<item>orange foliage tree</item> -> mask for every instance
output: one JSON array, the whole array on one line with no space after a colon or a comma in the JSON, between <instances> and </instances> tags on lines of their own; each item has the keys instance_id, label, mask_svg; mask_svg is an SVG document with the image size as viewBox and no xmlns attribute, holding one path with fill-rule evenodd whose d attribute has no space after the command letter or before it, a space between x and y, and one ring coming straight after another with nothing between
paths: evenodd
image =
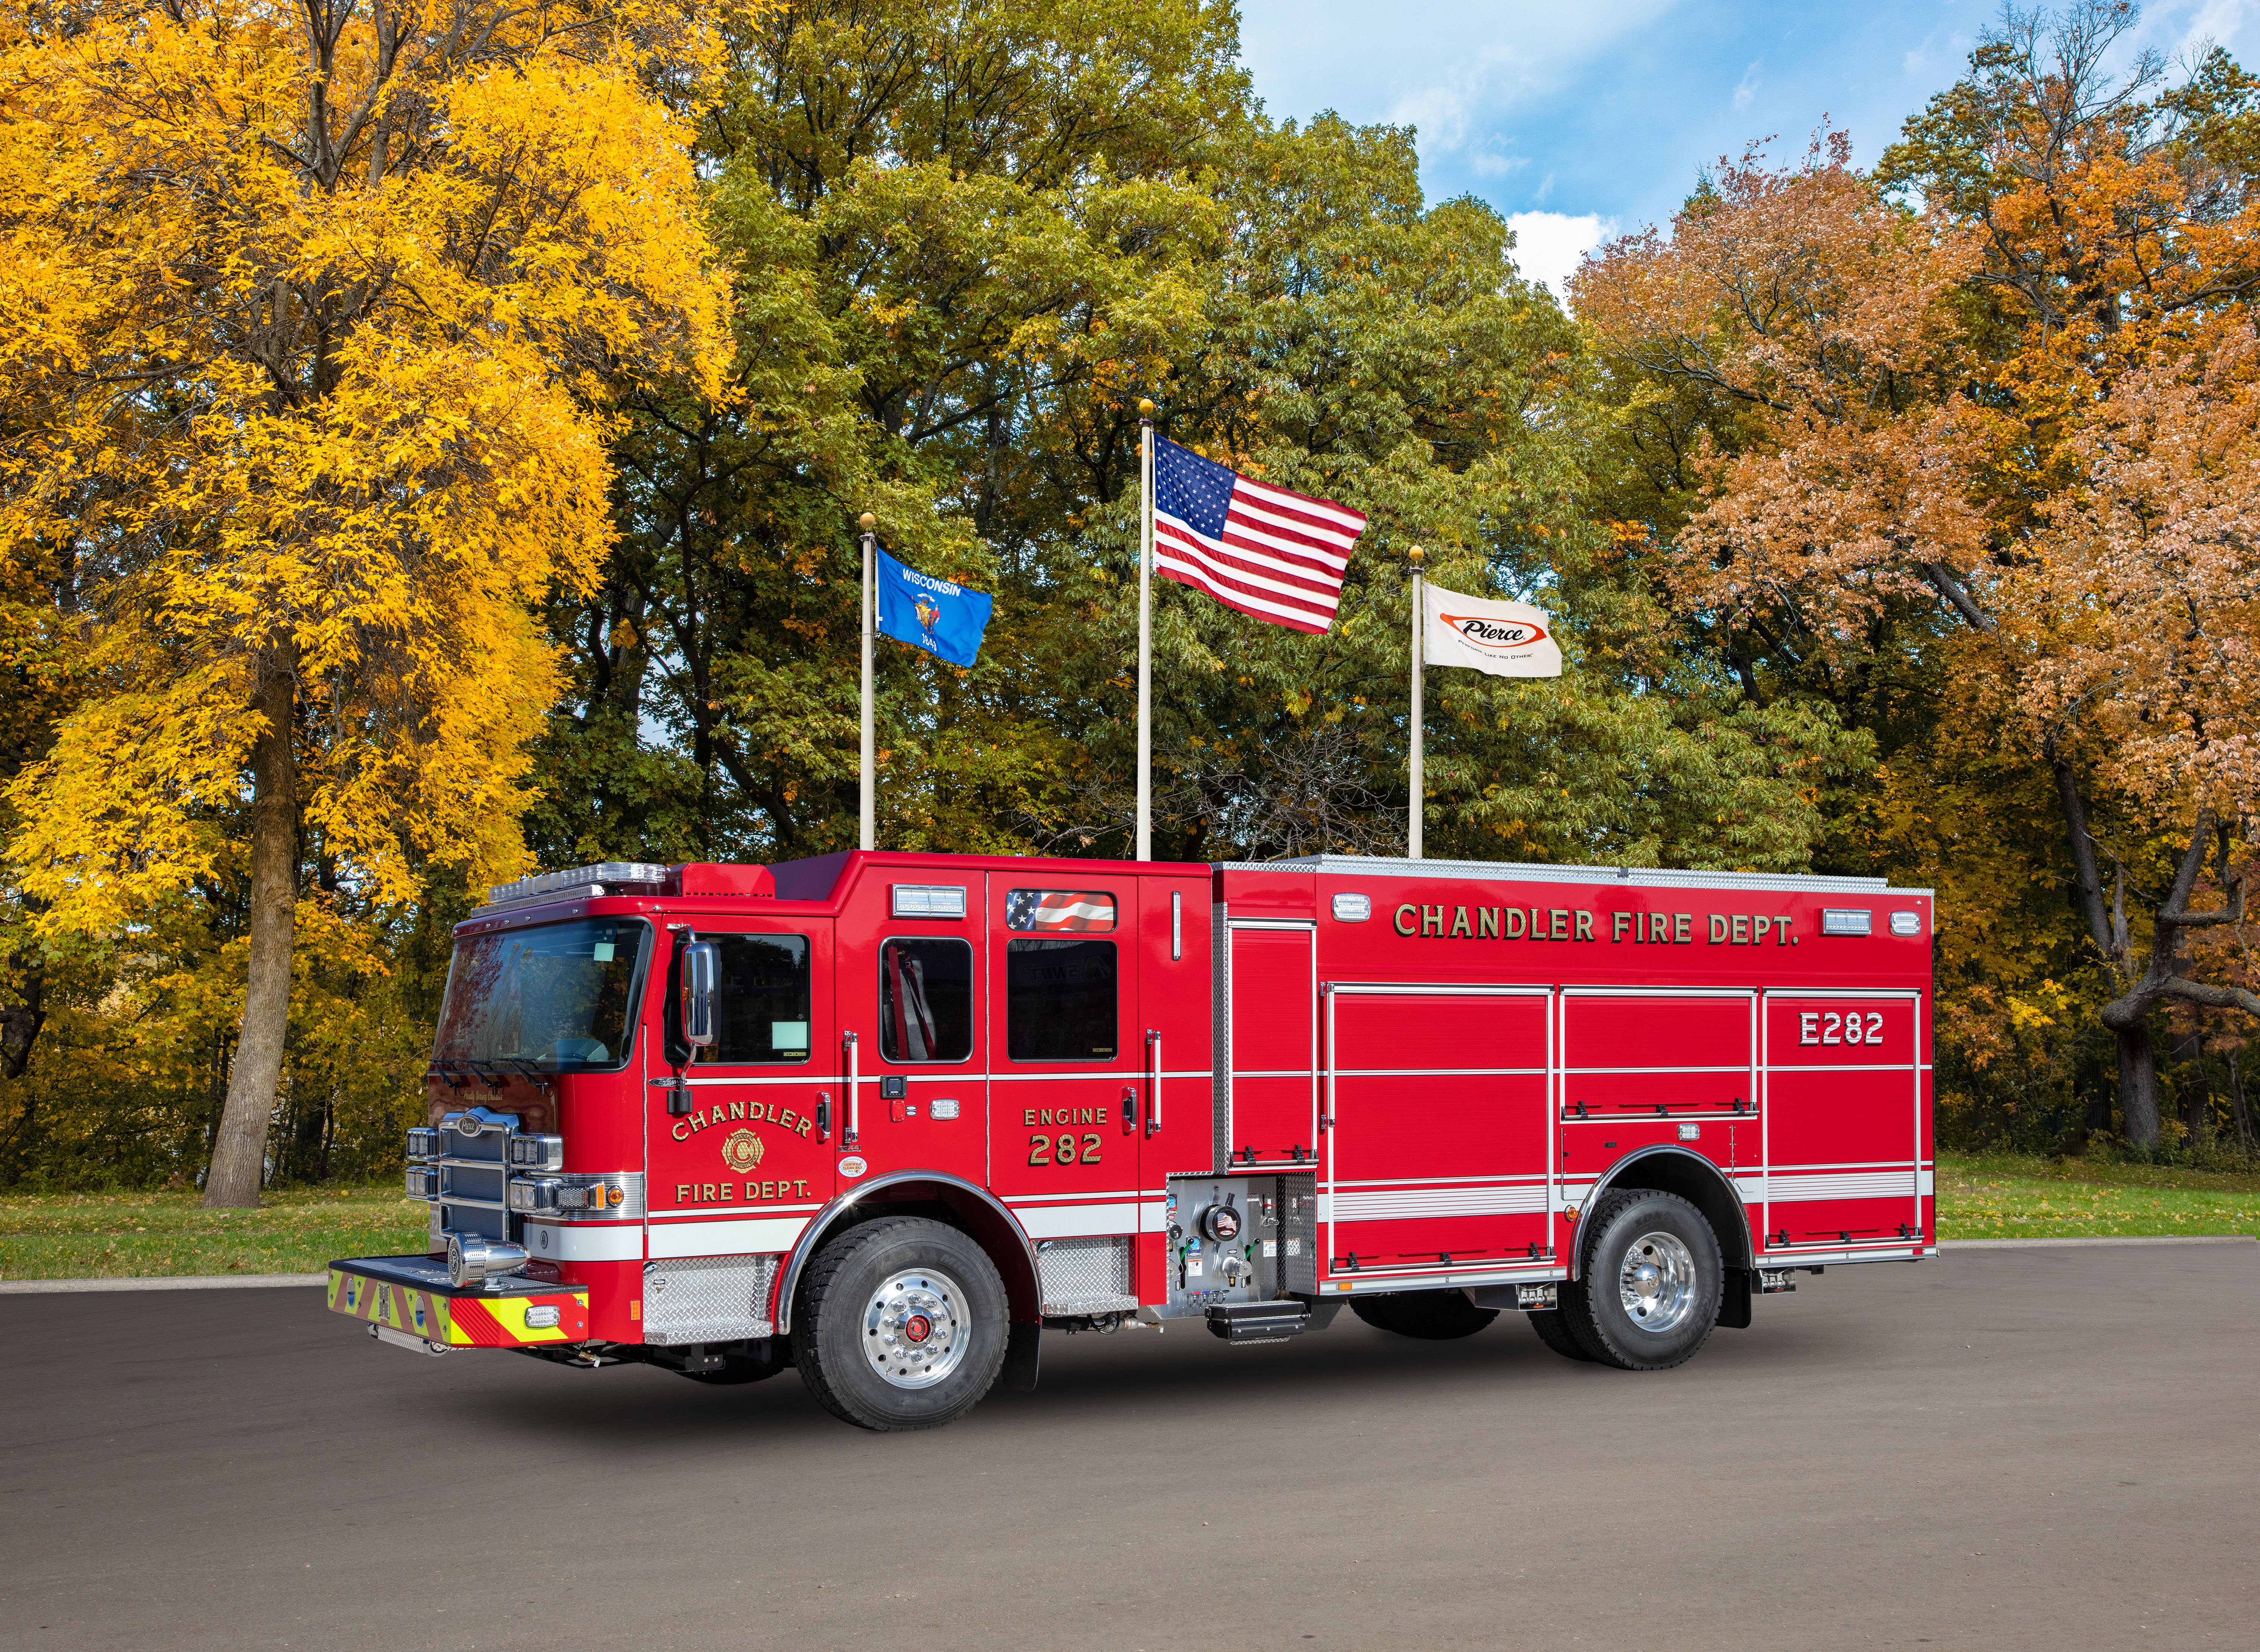
<instances>
[{"instance_id":1,"label":"orange foliage tree","mask_svg":"<svg viewBox=\"0 0 2260 1652\"><path fill-rule=\"evenodd\" d=\"M1972 74L1912 123L1877 176L1856 174L1842 138L1827 139L1793 169L1727 163L1672 227L1615 243L1577 278L1578 312L1609 358L1633 378L1704 401L1666 575L1681 604L1824 671L1865 671L1891 649L1928 650L1966 726L2054 790L2090 958L2107 988L2099 1016L2114 1040L2126 1134L2145 1147L2161 1134L2152 1021L2168 1001L2260 1012L2243 987L2193 978L2191 935L2235 921L2213 895L2251 838L2260 716L2249 691L2254 570L2244 535L2255 506L2251 289L2260 218L2245 187L2254 82L2218 53L2171 89L2149 59L2114 80L2103 60L2134 18L2131 6L2092 3L2054 19L2013 16L1972 55ZM2165 844L2148 938L2135 936L2125 907ZM2100 797L2123 828L2116 850L2092 819Z\"/></svg>"}]
</instances>

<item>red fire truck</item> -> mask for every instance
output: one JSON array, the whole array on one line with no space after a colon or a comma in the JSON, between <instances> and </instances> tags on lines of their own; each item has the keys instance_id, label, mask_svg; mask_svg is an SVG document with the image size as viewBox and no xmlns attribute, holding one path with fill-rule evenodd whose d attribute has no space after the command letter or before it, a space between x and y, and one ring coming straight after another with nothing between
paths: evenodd
<instances>
[{"instance_id":1,"label":"red fire truck","mask_svg":"<svg viewBox=\"0 0 2260 1652\"><path fill-rule=\"evenodd\" d=\"M998 1378L1033 1386L1043 1329L1111 1331L1197 1321L1228 1341L1277 1341L1327 1325L1345 1304L1366 1323L1416 1338L1462 1337L1514 1308L1563 1356L1641 1370L1674 1367L1803 1269L1933 1255L1929 1038L1931 896L1867 879L1326 857L1225 866L859 853L765 866L602 863L504 885L460 927L428 1083L428 1125L410 1133L408 1191L431 1203L429 1253L333 1263L327 1303L389 1343L424 1351L496 1347L583 1369L638 1361L712 1384L759 1380L791 1363L829 1410L871 1429L933 1427L963 1414Z\"/></svg>"}]
</instances>

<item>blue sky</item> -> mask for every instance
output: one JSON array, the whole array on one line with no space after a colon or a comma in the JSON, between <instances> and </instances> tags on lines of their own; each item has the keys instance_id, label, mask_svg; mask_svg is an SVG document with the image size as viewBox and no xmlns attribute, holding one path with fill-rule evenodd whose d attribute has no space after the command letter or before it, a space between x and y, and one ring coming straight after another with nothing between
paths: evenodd
<instances>
[{"instance_id":1,"label":"blue sky","mask_svg":"<svg viewBox=\"0 0 2260 1652\"><path fill-rule=\"evenodd\" d=\"M1241 0L1244 61L1272 116L1304 118L1330 108L1357 122L1417 125L1425 187L1432 201L1473 192L1508 216L1516 227L1525 273L1558 286L1583 250L1609 234L1668 219L1705 164L1772 133L1777 158L1794 156L1825 117L1852 133L1859 161L1871 164L1908 115L1960 74L1978 35L1998 14L1998 0L1870 0L1863 4L1720 4L1718 0L1618 0L1536 4L1532 0ZM2211 38L2253 66L2260 60L2260 0L2178 0L2146 7L2137 38L2172 56Z\"/></svg>"}]
</instances>

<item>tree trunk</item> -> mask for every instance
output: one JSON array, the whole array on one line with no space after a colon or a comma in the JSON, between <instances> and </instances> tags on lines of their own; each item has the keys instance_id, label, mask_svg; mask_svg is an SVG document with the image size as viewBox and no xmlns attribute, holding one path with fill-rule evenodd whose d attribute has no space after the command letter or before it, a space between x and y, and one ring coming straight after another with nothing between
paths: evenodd
<instances>
[{"instance_id":1,"label":"tree trunk","mask_svg":"<svg viewBox=\"0 0 2260 1652\"><path fill-rule=\"evenodd\" d=\"M2123 1134L2130 1144L2146 1150L2156 1148L2160 1134L2160 1114L2156 1069L2147 1019L2138 1019L2130 1026L2113 1029L2118 1057Z\"/></svg>"},{"instance_id":2,"label":"tree trunk","mask_svg":"<svg viewBox=\"0 0 2260 1652\"><path fill-rule=\"evenodd\" d=\"M2254 1150L2256 1142L2241 1073L2241 1051L2231 1050L2228 1057L2233 1123L2240 1150L2249 1153Z\"/></svg>"},{"instance_id":3,"label":"tree trunk","mask_svg":"<svg viewBox=\"0 0 2260 1652\"><path fill-rule=\"evenodd\" d=\"M2208 1076L2204 1070L2201 1033L2192 1032L2175 1039L2172 1057L2187 1148L2198 1153L2210 1146L2212 1129L2212 1100Z\"/></svg>"},{"instance_id":4,"label":"tree trunk","mask_svg":"<svg viewBox=\"0 0 2260 1652\"><path fill-rule=\"evenodd\" d=\"M238 1045L202 1201L206 1208L248 1208L258 1205L267 1141L282 1069L289 1017L297 875L297 810L293 733L294 675L291 660L277 650L262 656L253 706L267 724L252 749L254 797L251 812L252 874L247 990Z\"/></svg>"}]
</instances>

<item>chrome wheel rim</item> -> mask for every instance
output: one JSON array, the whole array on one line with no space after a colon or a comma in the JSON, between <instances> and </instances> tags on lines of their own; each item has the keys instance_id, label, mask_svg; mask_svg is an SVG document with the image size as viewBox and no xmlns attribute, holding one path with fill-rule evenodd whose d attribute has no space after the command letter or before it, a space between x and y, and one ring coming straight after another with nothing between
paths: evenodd
<instances>
[{"instance_id":1,"label":"chrome wheel rim","mask_svg":"<svg viewBox=\"0 0 2260 1652\"><path fill-rule=\"evenodd\" d=\"M953 1278L933 1269L898 1271L881 1284L869 1301L863 1317L863 1351L873 1370L891 1386L914 1390L928 1387L944 1380L962 1363L970 1335L963 1291Z\"/></svg>"},{"instance_id":2,"label":"chrome wheel rim","mask_svg":"<svg viewBox=\"0 0 2260 1652\"><path fill-rule=\"evenodd\" d=\"M1667 1233L1651 1232L1636 1238L1627 1249L1620 1271L1620 1300L1634 1327L1654 1334L1665 1334L1680 1327L1691 1317L1695 1308L1697 1273L1693 1255L1681 1240Z\"/></svg>"}]
</instances>

